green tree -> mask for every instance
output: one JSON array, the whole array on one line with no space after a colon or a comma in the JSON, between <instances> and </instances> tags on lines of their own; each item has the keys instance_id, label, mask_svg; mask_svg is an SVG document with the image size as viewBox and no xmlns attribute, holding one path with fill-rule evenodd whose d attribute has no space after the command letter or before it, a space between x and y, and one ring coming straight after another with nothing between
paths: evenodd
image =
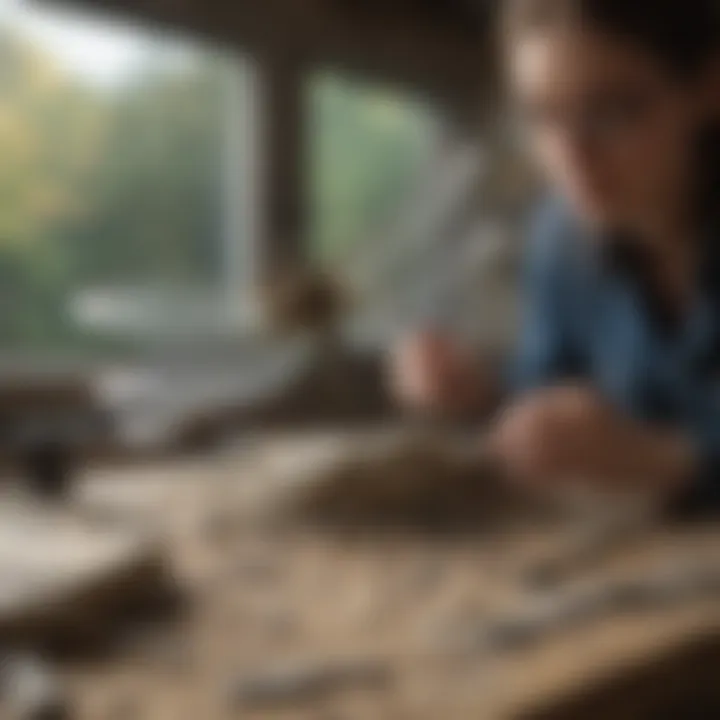
<instances>
[{"instance_id":1,"label":"green tree","mask_svg":"<svg viewBox=\"0 0 720 720\"><path fill-rule=\"evenodd\" d=\"M4 347L73 347L97 340L82 333L67 313L75 294L91 286L157 286L161 284L208 284L216 282L222 261L220 254L224 106L222 81L227 70L223 60L211 54L182 63L164 63L150 55L131 80L104 91L89 87L57 70L50 58L20 38L6 34L1 43L3 66L0 109L0 278L0 296L6 309L0 319L0 344Z\"/></svg>"},{"instance_id":2,"label":"green tree","mask_svg":"<svg viewBox=\"0 0 720 720\"><path fill-rule=\"evenodd\" d=\"M3 301L3 311L0 315L0 342L5 347L23 343L36 344L61 336L69 327L63 312L63 289L65 285L68 259L58 241L64 229L81 220L85 205L79 190L90 183L99 156L102 113L91 95L59 73L48 59L22 39L5 32L0 35L0 155L0 295Z\"/></svg>"}]
</instances>

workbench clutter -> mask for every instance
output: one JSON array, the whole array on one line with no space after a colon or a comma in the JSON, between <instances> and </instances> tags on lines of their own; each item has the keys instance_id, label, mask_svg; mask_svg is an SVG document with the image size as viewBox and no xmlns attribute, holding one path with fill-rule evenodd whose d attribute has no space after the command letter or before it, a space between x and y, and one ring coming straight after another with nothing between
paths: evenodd
<instances>
[{"instance_id":1,"label":"workbench clutter","mask_svg":"<svg viewBox=\"0 0 720 720\"><path fill-rule=\"evenodd\" d=\"M17 578L2 607L15 618L2 625L10 678L1 703L14 713L23 703L58 706L76 720L97 720L124 712L133 717L276 718L359 717L433 719L442 716L496 719L593 717L592 708L605 708L597 717L654 718L658 709L701 696L710 702L715 680L707 677L717 658L720 541L715 524L670 524L641 502L602 504L576 498L563 505L541 503L493 481L493 468L467 435L413 428L386 428L375 431L256 434L237 448L209 457L85 472L67 503L31 507L26 497L5 502L4 541L0 573ZM98 637L114 630L128 617L116 642L100 644L103 661L48 639ZM182 602L155 605L155 614L137 611L169 581ZM436 498L458 495L451 505ZM673 682L659 681L671 668Z\"/></svg>"}]
</instances>

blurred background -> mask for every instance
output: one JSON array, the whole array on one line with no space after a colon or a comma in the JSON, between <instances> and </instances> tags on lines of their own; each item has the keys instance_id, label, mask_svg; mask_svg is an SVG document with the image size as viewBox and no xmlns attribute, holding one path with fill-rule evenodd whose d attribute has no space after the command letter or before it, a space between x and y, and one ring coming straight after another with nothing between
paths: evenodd
<instances>
[{"instance_id":1,"label":"blurred background","mask_svg":"<svg viewBox=\"0 0 720 720\"><path fill-rule=\"evenodd\" d=\"M431 3L269 3L260 8L217 3L62 3L3 0L0 18L3 64L0 104L1 193L0 284L5 312L0 323L0 355L8 368L90 372L103 401L129 433L153 443L181 418L231 396L239 403L258 393L274 392L307 365L307 339L300 333L269 333L259 286L286 268L319 268L332 273L350 299L339 322L351 347L372 354L407 327L432 322L459 330L492 353L503 353L514 336L516 228L531 194L531 180L513 150L512 132L493 99L493 63L486 7L475 2Z\"/></svg>"},{"instance_id":2,"label":"blurred background","mask_svg":"<svg viewBox=\"0 0 720 720\"><path fill-rule=\"evenodd\" d=\"M400 420L384 386L383 359L390 343L405 330L430 324L459 334L480 354L501 359L515 342L521 227L537 189L498 90L491 1L468 0L0 0L0 698L22 718L306 718L312 720L479 718L682 718L692 696L700 707L717 679L716 600L637 623L637 616L610 618L618 601L644 613L690 583L665 572L708 556L717 569L717 533L659 539L569 596L543 593L547 567L559 584L593 564L593 549L626 535L613 525L536 526L503 526L489 538L428 534L419 526L389 540L372 516L386 486L401 488L393 503L419 503L422 520L433 519L448 498L467 512L467 468L432 452L431 433L407 445L385 430ZM256 490L303 487L331 487L327 507L369 485L363 539L249 523L246 506ZM131 605L130 620L137 621L136 594L144 610L110 664L57 660L119 628L115 606ZM502 494L478 501L481 534L498 520L527 517ZM657 568L656 586L623 585L640 568ZM704 573L694 587L717 592L717 576ZM563 624L566 617L593 619L585 632ZM179 606L190 612L167 632ZM664 681L673 701L658 697ZM547 627L560 641L544 643Z\"/></svg>"}]
</instances>

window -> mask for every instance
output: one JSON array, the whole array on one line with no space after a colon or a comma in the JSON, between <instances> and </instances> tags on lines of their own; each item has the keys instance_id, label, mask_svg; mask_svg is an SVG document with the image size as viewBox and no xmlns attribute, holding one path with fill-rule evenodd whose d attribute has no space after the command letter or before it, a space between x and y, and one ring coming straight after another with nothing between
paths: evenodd
<instances>
[{"instance_id":1,"label":"window","mask_svg":"<svg viewBox=\"0 0 720 720\"><path fill-rule=\"evenodd\" d=\"M253 63L225 49L84 14L54 10L15 0L4 0L0 16L0 354L11 351L50 353L134 350L166 339L233 338L242 332L253 309L251 283L257 223L257 77ZM441 237L431 225L438 193L432 181L446 152L440 115L430 104L394 88L383 89L327 71L310 76L307 192L310 200L309 253L318 261L365 273L392 286L410 253L419 254L424 244L420 236Z\"/></svg>"},{"instance_id":2,"label":"window","mask_svg":"<svg viewBox=\"0 0 720 720\"><path fill-rule=\"evenodd\" d=\"M316 77L311 90L312 128L312 252L319 261L332 267L351 292L354 312L349 323L353 338L363 343L383 344L406 327L429 322L444 322L464 304L456 298L475 285L473 275L483 243L476 242L472 232L479 213L478 189L486 168L483 136L449 123L442 110L397 88L382 90L327 73Z\"/></svg>"},{"instance_id":3,"label":"window","mask_svg":"<svg viewBox=\"0 0 720 720\"><path fill-rule=\"evenodd\" d=\"M315 257L329 262L338 261L354 250L361 250L391 226L431 170L440 128L439 118L431 106L393 89L388 90L353 81L342 76L326 73L315 77L310 87L311 143L312 174L311 181L311 251Z\"/></svg>"},{"instance_id":4,"label":"window","mask_svg":"<svg viewBox=\"0 0 720 720\"><path fill-rule=\"evenodd\" d=\"M0 351L82 352L119 350L167 333L184 334L222 332L237 325L237 314L247 308L242 294L249 274L253 231L251 190L254 74L251 64L228 52L177 37L11 1L0 8L0 298Z\"/></svg>"}]
</instances>

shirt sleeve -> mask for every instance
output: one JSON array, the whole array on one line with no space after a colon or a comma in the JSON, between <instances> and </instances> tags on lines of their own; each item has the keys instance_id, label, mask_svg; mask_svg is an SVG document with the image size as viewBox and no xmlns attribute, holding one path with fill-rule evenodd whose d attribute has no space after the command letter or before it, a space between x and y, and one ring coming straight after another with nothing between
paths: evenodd
<instances>
[{"instance_id":1,"label":"shirt sleeve","mask_svg":"<svg viewBox=\"0 0 720 720\"><path fill-rule=\"evenodd\" d=\"M579 301L577 284L570 261L571 241L560 211L554 205L545 205L534 216L530 228L523 281L521 309L521 330L514 357L510 364L508 382L510 393L520 393L582 374L582 364L577 335L573 327L572 310L577 308Z\"/></svg>"}]
</instances>

